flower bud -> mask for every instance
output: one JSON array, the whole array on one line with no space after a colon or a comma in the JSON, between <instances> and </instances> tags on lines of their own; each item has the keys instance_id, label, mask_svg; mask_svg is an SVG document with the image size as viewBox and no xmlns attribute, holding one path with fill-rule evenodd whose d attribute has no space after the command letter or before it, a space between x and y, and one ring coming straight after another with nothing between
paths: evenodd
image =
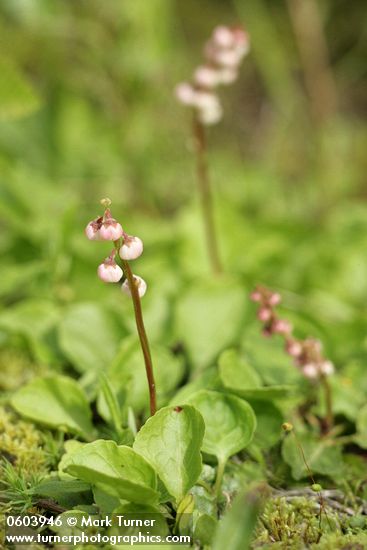
<instances>
[{"instance_id":1,"label":"flower bud","mask_svg":"<svg viewBox=\"0 0 367 550\"><path fill-rule=\"evenodd\" d=\"M188 83L184 82L177 85L175 89L175 93L176 97L182 104L191 106L194 105L196 96L196 92L192 85Z\"/></svg>"},{"instance_id":2,"label":"flower bud","mask_svg":"<svg viewBox=\"0 0 367 550\"><path fill-rule=\"evenodd\" d=\"M234 35L231 29L225 26L221 25L216 27L213 31L212 35L212 39L215 45L219 48L229 48L234 45L235 41Z\"/></svg>"},{"instance_id":3,"label":"flower bud","mask_svg":"<svg viewBox=\"0 0 367 550\"><path fill-rule=\"evenodd\" d=\"M227 85L232 84L238 77L238 72L236 69L232 68L223 68L218 71L218 81L220 84Z\"/></svg>"},{"instance_id":4,"label":"flower bud","mask_svg":"<svg viewBox=\"0 0 367 550\"><path fill-rule=\"evenodd\" d=\"M98 266L97 272L98 276L103 282L110 283L114 283L119 282L123 275L123 271L113 260L107 259L106 261Z\"/></svg>"},{"instance_id":5,"label":"flower bud","mask_svg":"<svg viewBox=\"0 0 367 550\"><path fill-rule=\"evenodd\" d=\"M290 340L286 342L285 349L287 353L293 357L299 357L302 353L303 349L301 344L298 342L294 340Z\"/></svg>"},{"instance_id":6,"label":"flower bud","mask_svg":"<svg viewBox=\"0 0 367 550\"><path fill-rule=\"evenodd\" d=\"M199 87L210 88L216 87L219 83L220 77L219 71L211 67L205 66L199 66L196 70L194 74L194 81Z\"/></svg>"},{"instance_id":7,"label":"flower bud","mask_svg":"<svg viewBox=\"0 0 367 550\"><path fill-rule=\"evenodd\" d=\"M88 224L85 229L85 233L88 239L91 240L100 240L100 235L99 231L101 227L103 218L99 217L92 221L88 223Z\"/></svg>"},{"instance_id":8,"label":"flower bud","mask_svg":"<svg viewBox=\"0 0 367 550\"><path fill-rule=\"evenodd\" d=\"M268 301L271 306L275 306L279 304L281 301L281 296L279 293L273 292L275 293L271 293L268 299Z\"/></svg>"},{"instance_id":9,"label":"flower bud","mask_svg":"<svg viewBox=\"0 0 367 550\"><path fill-rule=\"evenodd\" d=\"M138 258L142 254L143 250L143 244L142 240L138 237L128 236L124 238L124 242L119 251L119 256L124 260L132 260Z\"/></svg>"},{"instance_id":10,"label":"flower bud","mask_svg":"<svg viewBox=\"0 0 367 550\"><path fill-rule=\"evenodd\" d=\"M250 295L250 299L255 302L260 302L262 299L262 295L260 291L256 290L253 290Z\"/></svg>"},{"instance_id":11,"label":"flower bud","mask_svg":"<svg viewBox=\"0 0 367 550\"><path fill-rule=\"evenodd\" d=\"M319 373L318 369L316 364L312 363L308 363L301 368L303 369L301 369L304 376L309 379L315 379L318 377Z\"/></svg>"},{"instance_id":12,"label":"flower bud","mask_svg":"<svg viewBox=\"0 0 367 550\"><path fill-rule=\"evenodd\" d=\"M90 222L86 227L85 230L85 234L89 240L100 240L100 236L99 231L93 223L94 222Z\"/></svg>"},{"instance_id":13,"label":"flower bud","mask_svg":"<svg viewBox=\"0 0 367 550\"><path fill-rule=\"evenodd\" d=\"M291 432L293 429L293 425L291 423L287 422L286 422L282 424L282 429L286 432Z\"/></svg>"},{"instance_id":14,"label":"flower bud","mask_svg":"<svg viewBox=\"0 0 367 550\"><path fill-rule=\"evenodd\" d=\"M265 322L269 321L272 315L272 313L271 309L265 307L261 307L258 311L257 316L260 321Z\"/></svg>"},{"instance_id":15,"label":"flower bud","mask_svg":"<svg viewBox=\"0 0 367 550\"><path fill-rule=\"evenodd\" d=\"M221 119L222 115L222 109L218 97L214 93L205 91L198 91L196 94L195 105L198 110L198 117L201 122L206 125L215 124Z\"/></svg>"},{"instance_id":16,"label":"flower bud","mask_svg":"<svg viewBox=\"0 0 367 550\"><path fill-rule=\"evenodd\" d=\"M320 371L323 375L328 376L333 374L335 369L334 370L334 366L332 362L328 360L326 360L322 362L320 366Z\"/></svg>"},{"instance_id":17,"label":"flower bud","mask_svg":"<svg viewBox=\"0 0 367 550\"><path fill-rule=\"evenodd\" d=\"M292 329L292 325L286 320L280 319L276 319L273 324L272 328L275 333L282 334L288 334L290 333Z\"/></svg>"},{"instance_id":18,"label":"flower bud","mask_svg":"<svg viewBox=\"0 0 367 550\"><path fill-rule=\"evenodd\" d=\"M103 240L115 241L119 239L123 234L123 230L121 225L114 219L111 218L104 221L99 231L100 239Z\"/></svg>"},{"instance_id":19,"label":"flower bud","mask_svg":"<svg viewBox=\"0 0 367 550\"><path fill-rule=\"evenodd\" d=\"M133 275L134 282L136 285L138 289L139 296L142 297L145 295L147 289L147 285L145 281L140 277L136 275ZM121 288L122 292L130 296L132 295L128 280L127 278L122 285Z\"/></svg>"},{"instance_id":20,"label":"flower bud","mask_svg":"<svg viewBox=\"0 0 367 550\"><path fill-rule=\"evenodd\" d=\"M205 125L210 125L218 123L221 120L223 113L221 106L218 104L219 105L200 109L198 112L198 117L201 123Z\"/></svg>"},{"instance_id":21,"label":"flower bud","mask_svg":"<svg viewBox=\"0 0 367 550\"><path fill-rule=\"evenodd\" d=\"M236 68L239 64L241 60L241 54L235 49L217 51L214 58L216 63L224 67L232 68Z\"/></svg>"},{"instance_id":22,"label":"flower bud","mask_svg":"<svg viewBox=\"0 0 367 550\"><path fill-rule=\"evenodd\" d=\"M314 482L311 486L312 491L317 492L321 492L322 490L322 486L319 484L315 483Z\"/></svg>"}]
</instances>

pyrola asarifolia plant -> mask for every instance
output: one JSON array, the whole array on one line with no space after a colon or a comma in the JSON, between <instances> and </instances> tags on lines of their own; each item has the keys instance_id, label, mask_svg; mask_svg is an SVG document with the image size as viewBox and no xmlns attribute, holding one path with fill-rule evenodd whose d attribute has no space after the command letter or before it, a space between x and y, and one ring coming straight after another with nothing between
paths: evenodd
<instances>
[{"instance_id":1,"label":"pyrola asarifolia plant","mask_svg":"<svg viewBox=\"0 0 367 550\"><path fill-rule=\"evenodd\" d=\"M99 278L106 283L113 283L122 282L121 290L132 298L137 329L144 358L149 390L151 416L156 413L156 392L152 361L149 344L144 324L140 299L146 294L147 284L142 278L132 273L129 262L139 257L143 251L143 241L138 237L128 235L123 229L120 223L112 217L110 209L111 201L104 198L101 203L105 208L104 214L89 222L85 230L85 234L89 240L100 241L113 241L114 248L106 259L98 266L97 273Z\"/></svg>"},{"instance_id":2,"label":"pyrola asarifolia plant","mask_svg":"<svg viewBox=\"0 0 367 550\"><path fill-rule=\"evenodd\" d=\"M334 373L334 367L333 363L325 358L322 353L322 346L321 342L313 338L307 338L303 340L297 339L293 336L293 328L289 321L280 318L274 308L281 303L281 295L259 285L251 294L251 299L255 302L259 303L259 307L257 315L258 319L263 323L263 331L264 336L270 336L274 334L279 334L283 336L285 343L285 350L293 359L295 365L307 379L315 383L321 382L325 390L325 396L327 411L326 425L329 430L333 422L332 406L331 401L331 392L327 377Z\"/></svg>"},{"instance_id":3,"label":"pyrola asarifolia plant","mask_svg":"<svg viewBox=\"0 0 367 550\"><path fill-rule=\"evenodd\" d=\"M212 207L212 201L206 156L207 152L207 145L205 131L205 126L217 123L222 117L222 108L218 96L215 91L218 86L231 84L237 79L239 66L243 58L249 52L249 35L240 27L233 27L219 26L214 29L210 40L205 44L204 51L205 63L196 68L191 83L187 82L180 83L175 90L177 99L183 104L193 109L193 134L197 160L197 179L201 201L207 246L212 269L214 273L222 272L222 267L219 254Z\"/></svg>"}]
</instances>

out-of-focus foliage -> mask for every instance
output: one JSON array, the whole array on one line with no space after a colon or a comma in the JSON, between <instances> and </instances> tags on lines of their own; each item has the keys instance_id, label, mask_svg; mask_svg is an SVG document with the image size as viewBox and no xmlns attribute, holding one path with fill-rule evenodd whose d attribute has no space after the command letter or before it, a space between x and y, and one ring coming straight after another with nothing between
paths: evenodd
<instances>
[{"instance_id":1,"label":"out-of-focus foliage","mask_svg":"<svg viewBox=\"0 0 367 550\"><path fill-rule=\"evenodd\" d=\"M229 497L251 481L266 479L281 489L308 476L292 438L282 440L280 425L308 394L307 430L299 433L314 471L358 498L366 497L363 459L353 451L366 449L366 360L367 237L366 148L367 143L364 3L333 0L308 2L312 13L303 11L304 0L242 2L238 0L136 0L128 2L29 0L2 0L0 8L0 252L3 259L0 280L0 350L2 402L13 402L17 411L37 423L93 439L90 417L100 437L131 446L138 424L147 413L147 392L130 303L113 285L103 285L96 276L97 266L109 252L102 243L88 243L82 232L87 222L98 214L99 199L108 196L113 200L113 213L127 231L144 240L144 254L135 264L149 286L142 305L156 368L159 406L189 402L200 389L229 395L229 401L248 400L258 419L254 438L239 462L229 462L223 482ZM202 58L201 47L215 25L243 23L251 37L252 49L242 66L238 83L223 90L224 120L208 131L209 159L220 248L226 274L216 280L210 275L197 196L190 115L174 99L173 90L178 81L188 79ZM326 356L336 364L336 374L331 383L339 432L320 442L312 420L323 415L325 406L316 389L310 389L284 353L280 339L264 340L254 319L255 309L248 301L248 292L258 281L282 291L285 316L292 321L299 337L315 336L323 342ZM197 536L212 539L217 515L207 486L213 482L213 456L209 458L187 506L195 506ZM17 464L26 465L22 451L5 470L6 487L20 511L38 495L36 481L14 478ZM91 501L91 491L60 469L60 480L52 480L65 507ZM165 481L175 498L195 482L200 467L196 443L194 475L186 479L186 460L177 460L180 479ZM36 453L41 469L60 458L61 435L48 436ZM116 507L115 499L96 487L93 501L111 510ZM342 433L353 446L346 455L332 438ZM149 489L165 503L170 496L155 481ZM266 517L262 542L274 535L274 520ZM24 428L5 412L3 424L20 430L22 443ZM353 539L359 530L347 521L339 528ZM69 405L55 380L71 386ZM315 40L326 46L322 61L314 53ZM84 459L79 446L63 456L65 469L74 452ZM35 406L37 399L53 410L49 417ZM0 453L17 453L18 447L0 444ZM288 505L281 505L276 513L288 518ZM310 544L318 528L314 513ZM106 374L111 386L101 383L101 371ZM123 420L124 428L116 427L116 415Z\"/></svg>"}]
</instances>

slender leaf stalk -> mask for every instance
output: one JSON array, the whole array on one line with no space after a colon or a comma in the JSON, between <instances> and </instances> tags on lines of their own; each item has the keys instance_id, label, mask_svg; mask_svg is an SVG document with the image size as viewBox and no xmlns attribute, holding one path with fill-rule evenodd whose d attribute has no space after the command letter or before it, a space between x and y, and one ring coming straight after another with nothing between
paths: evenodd
<instances>
[{"instance_id":1,"label":"slender leaf stalk","mask_svg":"<svg viewBox=\"0 0 367 550\"><path fill-rule=\"evenodd\" d=\"M214 492L218 500L219 496L220 498L221 491L221 487L224 473L226 464L226 460L220 459L218 460L217 473L217 474L214 487Z\"/></svg>"}]
</instances>

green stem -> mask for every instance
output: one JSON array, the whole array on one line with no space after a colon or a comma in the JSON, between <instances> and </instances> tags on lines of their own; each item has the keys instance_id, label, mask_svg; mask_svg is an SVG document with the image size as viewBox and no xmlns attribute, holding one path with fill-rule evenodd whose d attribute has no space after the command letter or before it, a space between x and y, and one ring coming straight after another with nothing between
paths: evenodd
<instances>
[{"instance_id":1,"label":"green stem","mask_svg":"<svg viewBox=\"0 0 367 550\"><path fill-rule=\"evenodd\" d=\"M224 459L218 459L217 474L214 487L214 492L218 500L219 496L220 498L221 492L221 487L224 473L226 464L226 460Z\"/></svg>"},{"instance_id":2,"label":"green stem","mask_svg":"<svg viewBox=\"0 0 367 550\"><path fill-rule=\"evenodd\" d=\"M143 354L149 390L150 404L150 413L152 417L157 410L156 399L156 388L153 369L153 366L149 344L145 328L142 311L140 298L137 286L135 283L132 271L127 260L120 259L121 264L125 277L127 278L132 298L134 310L136 325ZM119 249L119 241L115 241L116 257L120 258L118 253Z\"/></svg>"},{"instance_id":3,"label":"green stem","mask_svg":"<svg viewBox=\"0 0 367 550\"><path fill-rule=\"evenodd\" d=\"M207 158L207 146L204 125L199 121L198 116L194 115L193 122L193 131L197 160L197 181L201 204L205 233L208 252L212 269L215 274L219 274L223 271L219 255L217 236L216 231L213 212L212 194L211 189L208 171Z\"/></svg>"}]
</instances>

